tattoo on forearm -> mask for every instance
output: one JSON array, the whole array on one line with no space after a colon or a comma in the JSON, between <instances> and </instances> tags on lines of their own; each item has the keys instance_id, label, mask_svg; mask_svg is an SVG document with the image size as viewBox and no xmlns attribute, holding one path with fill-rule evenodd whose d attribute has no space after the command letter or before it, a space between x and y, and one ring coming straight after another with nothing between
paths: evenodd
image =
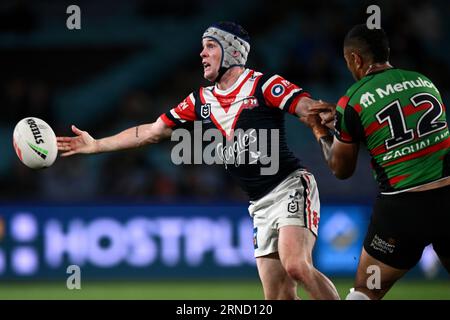
<instances>
[{"instance_id":1,"label":"tattoo on forearm","mask_svg":"<svg viewBox=\"0 0 450 320\"><path fill-rule=\"evenodd\" d=\"M139 136L138 129L139 131L139 126L136 126L136 138L140 137Z\"/></svg>"},{"instance_id":2,"label":"tattoo on forearm","mask_svg":"<svg viewBox=\"0 0 450 320\"><path fill-rule=\"evenodd\" d=\"M331 157L332 153L331 154L331 149L333 141L333 135L329 134L324 136L323 136L319 139L319 143L321 147L323 154L327 163L328 163Z\"/></svg>"}]
</instances>

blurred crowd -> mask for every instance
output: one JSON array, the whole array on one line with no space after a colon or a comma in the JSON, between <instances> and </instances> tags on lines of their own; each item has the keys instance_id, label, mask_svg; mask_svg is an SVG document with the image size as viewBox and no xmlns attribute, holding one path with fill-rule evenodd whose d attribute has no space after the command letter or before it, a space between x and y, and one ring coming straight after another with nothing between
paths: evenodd
<instances>
[{"instance_id":1,"label":"blurred crowd","mask_svg":"<svg viewBox=\"0 0 450 320\"><path fill-rule=\"evenodd\" d=\"M128 201L245 201L246 197L221 166L175 166L170 162L171 141L141 149L87 157L77 156L65 159L58 159L50 169L35 172L22 165L16 158L4 157L0 173L0 200L59 201ZM342 57L342 39L352 25L364 22L367 16L365 9L370 3L354 6L351 1L327 1L325 5L318 1L268 1L261 5L257 1L258 9L256 13L238 21L250 32L253 43L248 66L266 72L275 72L307 89L312 87L314 96L337 100L353 82ZM0 123L3 145L2 153L13 152L10 140L14 123L27 116L36 116L50 123L58 135L70 135L69 124L58 118L58 105L55 98L61 90L78 84L105 70L78 66L70 79L61 79L64 70L52 68L51 60L58 57L58 48L17 48L13 46L7 48L5 58L0 61L3 72L0 81L0 101L2 109ZM446 78L450 72L450 59L443 46L450 41L450 32L448 28L449 4L445 1L378 1L382 11L382 25L386 30L390 39L392 64L397 67L419 71L431 78L441 91L445 102L450 98L450 83ZM163 112L174 106L198 86L207 84L202 78L199 55L200 39L197 52L178 52L187 59L169 73L154 85L133 88L109 107L108 111L93 120L87 129L94 137L103 137L137 124L153 121ZM304 140L292 142L294 151L318 177L323 196L330 199L354 197L353 190L359 188L363 198L371 198L376 190L366 169L337 192L336 182L321 162L321 156L314 140L301 125L297 123L298 130L306 135ZM11 34L21 36L32 33L39 28L39 8L30 1L6 1L0 8L0 35ZM209 13L204 1L149 2L143 1L132 1L135 15L148 19L167 19L175 25L179 19ZM275 51L266 35L275 30L291 37L282 48L283 56L270 64L263 52ZM115 56L112 48L111 58L106 54L101 54L111 66L120 63L121 55ZM47 50L45 63L39 60L40 54L23 55L28 50L32 52ZM292 27L282 28L294 12L297 23ZM361 181L367 181L367 188L361 187ZM367 161L359 167L370 167ZM95 59L89 63L95 66Z\"/></svg>"}]
</instances>

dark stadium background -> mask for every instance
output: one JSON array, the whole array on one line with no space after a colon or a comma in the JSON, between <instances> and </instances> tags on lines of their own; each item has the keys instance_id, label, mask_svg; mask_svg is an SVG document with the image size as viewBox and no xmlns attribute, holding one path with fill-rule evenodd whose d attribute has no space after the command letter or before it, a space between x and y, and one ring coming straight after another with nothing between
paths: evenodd
<instances>
[{"instance_id":1,"label":"dark stadium background","mask_svg":"<svg viewBox=\"0 0 450 320\"><path fill-rule=\"evenodd\" d=\"M221 20L235 21L243 25L251 35L249 67L263 72L279 74L309 91L313 97L335 102L353 82L342 55L342 42L345 34L355 23L364 23L368 17L366 7L377 3L381 9L382 24L390 39L392 64L397 67L422 72L435 82L446 103L450 98L450 3L446 1L363 1L356 4L352 1L261 1L254 0L142 1L34 1L4 0L0 5L0 299L102 298L161 299L259 299L263 297L254 264L248 259L251 248L240 239L251 239L252 234L242 235L243 230L251 230L246 210L246 197L220 166L174 166L170 159L172 142L132 151L58 159L51 168L35 172L19 162L12 147L12 134L15 124L24 117L33 116L43 119L52 126L57 135L71 135L70 125L74 124L96 137L103 137L137 124L154 121L159 115L177 104L193 90L208 83L203 79L200 60L201 34L210 23ZM355 176L345 181L336 180L325 166L313 137L307 128L290 117L287 125L289 146L317 178L323 209L321 228L330 220L323 243L317 243L315 257L320 266L337 284L340 294L344 297L351 283L372 203L377 191L370 169L368 155L362 151ZM85 240L103 219L131 238L130 221L140 222L158 229L151 245L157 246L157 257L132 264L125 251L123 259L110 264L89 260L88 248L69 249L52 265L50 247L54 249L56 238L49 238L49 229L56 224L64 236L79 221L81 230L70 243ZM398 284L387 297L400 299L419 298L450 299L450 287L447 276L435 261L431 250L420 266ZM66 285L66 266L78 263L82 271L82 290L67 290ZM66 7L76 3L81 9L81 30L68 30ZM196 261L187 253L197 251L194 237L203 232L210 235L203 242L217 241ZM104 248L105 260L115 240L99 231L97 249ZM183 233L176 248L164 244L173 230ZM219 229L219 239L204 229L209 226ZM138 240L139 248L147 252L146 242ZM168 232L161 221L171 222Z\"/></svg>"}]
</instances>

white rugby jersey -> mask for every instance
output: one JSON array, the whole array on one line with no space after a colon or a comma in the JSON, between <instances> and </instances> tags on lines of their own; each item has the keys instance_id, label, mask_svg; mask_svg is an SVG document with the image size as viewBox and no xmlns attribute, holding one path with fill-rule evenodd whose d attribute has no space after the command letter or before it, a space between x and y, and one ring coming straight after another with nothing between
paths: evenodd
<instances>
[{"instance_id":1,"label":"white rugby jersey","mask_svg":"<svg viewBox=\"0 0 450 320\"><path fill-rule=\"evenodd\" d=\"M295 114L295 107L301 98L310 95L297 85L291 83L278 75L266 75L247 68L232 87L226 90L221 90L216 86L202 87L192 93L178 105L159 117L169 126L174 129L182 127L191 129L194 121L201 121L203 130L215 128L221 131L223 138L223 147L218 152L223 152L223 159L232 161L225 161L225 167L237 180L240 185L249 196L250 200L257 200L266 194L282 181L288 174L301 167L300 162L288 148L285 135L284 118L285 113ZM269 174L261 174L261 169L269 166L266 160L272 157L278 159L277 169ZM257 140L256 145L266 144L260 148L254 153L248 145L253 140ZM276 158L271 153L274 149L278 153ZM243 130L237 135L238 129ZM240 134L245 131L247 135Z\"/></svg>"}]
</instances>

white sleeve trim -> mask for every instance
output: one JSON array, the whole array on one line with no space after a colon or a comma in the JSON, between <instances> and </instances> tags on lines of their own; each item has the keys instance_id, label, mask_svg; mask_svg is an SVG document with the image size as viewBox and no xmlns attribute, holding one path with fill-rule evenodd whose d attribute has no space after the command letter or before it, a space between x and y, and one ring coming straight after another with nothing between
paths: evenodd
<instances>
[{"instance_id":1,"label":"white sleeve trim","mask_svg":"<svg viewBox=\"0 0 450 320\"><path fill-rule=\"evenodd\" d=\"M170 112L174 118L182 123L186 122L186 120L181 119L181 117L175 112L176 111L172 109L171 111L170 109Z\"/></svg>"},{"instance_id":2,"label":"white sleeve trim","mask_svg":"<svg viewBox=\"0 0 450 320\"><path fill-rule=\"evenodd\" d=\"M263 93L264 93L268 86L275 80L277 79L275 78L279 78L279 75L274 75L263 84L262 89Z\"/></svg>"},{"instance_id":3,"label":"white sleeve trim","mask_svg":"<svg viewBox=\"0 0 450 320\"><path fill-rule=\"evenodd\" d=\"M289 99L297 92L302 91L300 90L302 89L298 88L293 90L289 94L285 96L280 104L280 109L284 109L285 105L285 104L288 100Z\"/></svg>"},{"instance_id":4,"label":"white sleeve trim","mask_svg":"<svg viewBox=\"0 0 450 320\"><path fill-rule=\"evenodd\" d=\"M194 95L192 92L189 96L190 99L193 105L195 106L195 101L196 103Z\"/></svg>"}]
</instances>

